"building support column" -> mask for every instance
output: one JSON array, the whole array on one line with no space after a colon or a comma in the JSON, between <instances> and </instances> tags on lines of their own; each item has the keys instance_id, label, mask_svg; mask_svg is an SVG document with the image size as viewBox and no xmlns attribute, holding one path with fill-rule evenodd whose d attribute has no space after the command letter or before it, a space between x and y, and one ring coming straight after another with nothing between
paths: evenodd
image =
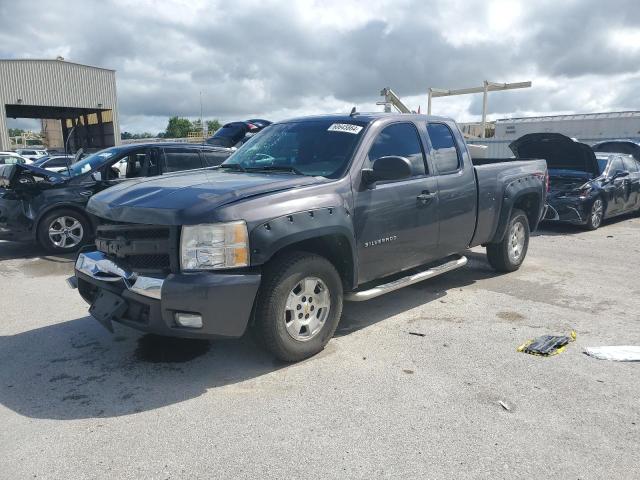
<instances>
[{"instance_id":1,"label":"building support column","mask_svg":"<svg viewBox=\"0 0 640 480\"><path fill-rule=\"evenodd\" d=\"M10 150L10 146L9 134L7 124L6 111L5 106L2 102L0 105L0 150L5 151Z\"/></svg>"}]
</instances>

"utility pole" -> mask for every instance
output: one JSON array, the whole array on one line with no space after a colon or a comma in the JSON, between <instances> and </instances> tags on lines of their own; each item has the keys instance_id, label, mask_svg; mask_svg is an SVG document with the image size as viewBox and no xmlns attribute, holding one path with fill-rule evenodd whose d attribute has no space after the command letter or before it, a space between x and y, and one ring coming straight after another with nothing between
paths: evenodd
<instances>
[{"instance_id":1,"label":"utility pole","mask_svg":"<svg viewBox=\"0 0 640 480\"><path fill-rule=\"evenodd\" d=\"M202 132L203 140L205 139L207 130L203 121L203 110L202 95L202 91L200 91L200 119Z\"/></svg>"}]
</instances>

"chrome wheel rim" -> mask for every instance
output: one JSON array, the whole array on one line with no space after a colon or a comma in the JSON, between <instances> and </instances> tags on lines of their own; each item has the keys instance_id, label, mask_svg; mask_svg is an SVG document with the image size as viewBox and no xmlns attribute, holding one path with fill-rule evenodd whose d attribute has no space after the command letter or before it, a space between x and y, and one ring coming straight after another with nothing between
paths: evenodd
<instances>
[{"instance_id":1,"label":"chrome wheel rim","mask_svg":"<svg viewBox=\"0 0 640 480\"><path fill-rule=\"evenodd\" d=\"M602 200L596 199L592 207L591 214L591 223L594 228L599 227L602 221L604 208Z\"/></svg>"},{"instance_id":2,"label":"chrome wheel rim","mask_svg":"<svg viewBox=\"0 0 640 480\"><path fill-rule=\"evenodd\" d=\"M80 244L83 237L83 228L81 223L75 218L67 216L62 216L53 220L50 224L48 230L48 234L51 242L58 248L71 248Z\"/></svg>"},{"instance_id":3,"label":"chrome wheel rim","mask_svg":"<svg viewBox=\"0 0 640 480\"><path fill-rule=\"evenodd\" d=\"M293 287L288 296L285 308L284 319L286 329L289 335L294 339L298 341L307 341L315 337L322 329L328 317L331 304L329 289L323 281L316 277L305 277Z\"/></svg>"},{"instance_id":4,"label":"chrome wheel rim","mask_svg":"<svg viewBox=\"0 0 640 480\"><path fill-rule=\"evenodd\" d=\"M525 228L523 224L519 221L514 223L509 233L509 239L508 252L509 258L512 263L518 263L521 259L524 251L525 241Z\"/></svg>"}]
</instances>

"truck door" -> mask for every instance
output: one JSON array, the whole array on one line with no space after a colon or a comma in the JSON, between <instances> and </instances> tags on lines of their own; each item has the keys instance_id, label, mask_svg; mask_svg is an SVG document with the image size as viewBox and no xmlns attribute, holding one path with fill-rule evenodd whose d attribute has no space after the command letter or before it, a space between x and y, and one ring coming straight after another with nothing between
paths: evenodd
<instances>
[{"instance_id":1,"label":"truck door","mask_svg":"<svg viewBox=\"0 0 640 480\"><path fill-rule=\"evenodd\" d=\"M465 250L471 241L475 229L477 202L477 188L474 170L468 153L464 145L464 140L457 129L453 129L445 123L431 122L427 125L427 131L431 144L431 156L437 175L439 202L440 229L438 250L441 256L445 256Z\"/></svg>"},{"instance_id":2,"label":"truck door","mask_svg":"<svg viewBox=\"0 0 640 480\"><path fill-rule=\"evenodd\" d=\"M410 178L394 181L377 182L371 185L362 184L354 188L355 200L354 222L359 262L359 283L363 283L423 264L437 257L438 229L438 201L435 178L430 174L423 147L417 128L412 122L399 122L384 127L374 139L368 151L363 167L370 168L373 161L384 156L399 156L407 158L412 164L413 173Z\"/></svg>"}]
</instances>

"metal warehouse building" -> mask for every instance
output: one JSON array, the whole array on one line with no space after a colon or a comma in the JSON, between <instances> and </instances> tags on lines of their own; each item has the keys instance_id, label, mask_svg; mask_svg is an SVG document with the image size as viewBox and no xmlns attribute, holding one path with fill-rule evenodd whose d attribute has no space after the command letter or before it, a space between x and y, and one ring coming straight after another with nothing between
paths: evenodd
<instances>
[{"instance_id":1,"label":"metal warehouse building","mask_svg":"<svg viewBox=\"0 0 640 480\"><path fill-rule=\"evenodd\" d=\"M8 150L10 145L7 123L7 118L55 119L61 121L62 132L65 143L72 148L98 149L115 145L120 143L120 134L117 112L117 103L115 71L101 68L68 62L59 58L55 60L0 60L0 150Z\"/></svg>"},{"instance_id":2,"label":"metal warehouse building","mask_svg":"<svg viewBox=\"0 0 640 480\"><path fill-rule=\"evenodd\" d=\"M563 134L588 144L592 144L600 141L618 139L629 139L640 142L640 111L627 111L621 112L562 115L520 118L500 119L495 121L495 138L483 139L472 139L473 144L486 145L488 149L487 156L492 157L512 156L512 153L508 147L512 141L529 133L553 132Z\"/></svg>"}]
</instances>

